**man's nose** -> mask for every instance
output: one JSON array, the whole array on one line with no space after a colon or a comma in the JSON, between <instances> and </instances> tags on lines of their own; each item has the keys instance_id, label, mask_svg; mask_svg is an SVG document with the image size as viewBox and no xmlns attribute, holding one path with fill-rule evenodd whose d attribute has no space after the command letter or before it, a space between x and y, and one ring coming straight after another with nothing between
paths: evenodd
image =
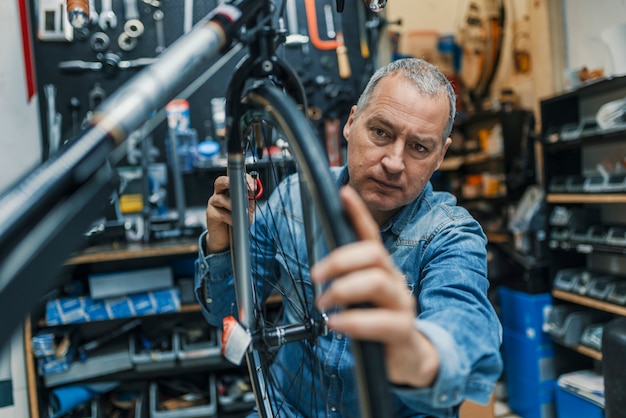
<instances>
[{"instance_id":1,"label":"man's nose","mask_svg":"<svg viewBox=\"0 0 626 418\"><path fill-rule=\"evenodd\" d=\"M388 172L393 173L401 172L404 168L404 145L403 141L396 141L387 147L385 154L381 161L382 165Z\"/></svg>"}]
</instances>

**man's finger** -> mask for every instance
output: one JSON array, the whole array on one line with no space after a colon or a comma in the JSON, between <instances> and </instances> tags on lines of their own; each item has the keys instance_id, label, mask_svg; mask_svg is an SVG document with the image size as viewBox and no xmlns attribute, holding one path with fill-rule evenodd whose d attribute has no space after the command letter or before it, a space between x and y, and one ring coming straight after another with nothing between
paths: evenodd
<instances>
[{"instance_id":1,"label":"man's finger","mask_svg":"<svg viewBox=\"0 0 626 418\"><path fill-rule=\"evenodd\" d=\"M380 240L379 228L364 202L355 190L349 186L345 186L340 189L340 195L356 233L358 239L361 240L373 239Z\"/></svg>"}]
</instances>

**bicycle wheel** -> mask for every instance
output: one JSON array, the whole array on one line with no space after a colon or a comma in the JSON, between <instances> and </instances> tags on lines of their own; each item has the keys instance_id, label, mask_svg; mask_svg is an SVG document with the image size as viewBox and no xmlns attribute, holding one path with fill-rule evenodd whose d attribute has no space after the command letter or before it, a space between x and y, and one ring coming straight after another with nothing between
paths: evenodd
<instances>
[{"instance_id":1,"label":"bicycle wheel","mask_svg":"<svg viewBox=\"0 0 626 418\"><path fill-rule=\"evenodd\" d=\"M382 349L378 344L352 341L343 336L327 332L324 313L317 312L313 305L316 291L310 284L309 266L337 246L353 242L354 233L345 215L338 196L337 186L320 143L306 118L293 101L274 86L262 86L250 90L242 101L240 124L243 152L229 152L228 163L231 188L233 224L231 241L239 320L254 338L246 357L260 417L305 417L335 416L384 417L390 416ZM249 195L245 179L246 163L252 162L253 168L261 173L263 183L274 190L267 200L257 202L254 218L247 213ZM355 364L347 370L337 370L332 352L351 350ZM267 299L273 295L280 297L280 303L273 305ZM342 409L342 405L352 405L351 410ZM321 405L320 399L329 400Z\"/></svg>"}]
</instances>

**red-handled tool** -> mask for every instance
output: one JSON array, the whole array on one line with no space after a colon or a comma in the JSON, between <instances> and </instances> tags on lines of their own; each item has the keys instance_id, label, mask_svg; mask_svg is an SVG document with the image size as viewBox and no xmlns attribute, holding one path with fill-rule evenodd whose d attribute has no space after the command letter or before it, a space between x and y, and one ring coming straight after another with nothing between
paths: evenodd
<instances>
[{"instance_id":1,"label":"red-handled tool","mask_svg":"<svg viewBox=\"0 0 626 418\"><path fill-rule=\"evenodd\" d=\"M68 19L72 26L77 29L81 29L86 27L89 22L89 16L90 12L88 0L66 0L66 7Z\"/></svg>"},{"instance_id":2,"label":"red-handled tool","mask_svg":"<svg viewBox=\"0 0 626 418\"><path fill-rule=\"evenodd\" d=\"M334 14L336 38L333 40L322 40L319 35L315 0L305 0L305 8L307 19L309 34L309 38L314 47L320 50L336 50L338 58L338 62L339 74L341 78L349 78L351 74L350 66L347 51L344 40L341 23L339 14Z\"/></svg>"},{"instance_id":3,"label":"red-handled tool","mask_svg":"<svg viewBox=\"0 0 626 418\"><path fill-rule=\"evenodd\" d=\"M263 195L264 189L261 181L259 177L259 173L253 170L250 174L254 180L256 184L256 192L255 194L251 194L249 193L248 199L251 200L257 200Z\"/></svg>"}]
</instances>

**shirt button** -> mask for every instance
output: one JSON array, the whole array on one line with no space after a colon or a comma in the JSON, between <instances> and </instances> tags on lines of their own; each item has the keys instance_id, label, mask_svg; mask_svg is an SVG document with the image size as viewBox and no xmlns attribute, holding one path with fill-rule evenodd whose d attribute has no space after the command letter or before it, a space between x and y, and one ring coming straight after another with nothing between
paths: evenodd
<instances>
[{"instance_id":1,"label":"shirt button","mask_svg":"<svg viewBox=\"0 0 626 418\"><path fill-rule=\"evenodd\" d=\"M332 406L334 407L331 407L331 411L334 412L336 412L337 408L336 410L336 407Z\"/></svg>"},{"instance_id":2,"label":"shirt button","mask_svg":"<svg viewBox=\"0 0 626 418\"><path fill-rule=\"evenodd\" d=\"M206 303L208 304L212 303L212 298L206 298Z\"/></svg>"},{"instance_id":3,"label":"shirt button","mask_svg":"<svg viewBox=\"0 0 626 418\"><path fill-rule=\"evenodd\" d=\"M336 374L332 374L331 373L330 378L335 379L336 378Z\"/></svg>"},{"instance_id":4,"label":"shirt button","mask_svg":"<svg viewBox=\"0 0 626 418\"><path fill-rule=\"evenodd\" d=\"M343 335L341 334L336 334L336 338L339 340L342 340L343 339Z\"/></svg>"},{"instance_id":5,"label":"shirt button","mask_svg":"<svg viewBox=\"0 0 626 418\"><path fill-rule=\"evenodd\" d=\"M448 395L446 394L442 394L439 398L440 402L444 402L448 399Z\"/></svg>"}]
</instances>

